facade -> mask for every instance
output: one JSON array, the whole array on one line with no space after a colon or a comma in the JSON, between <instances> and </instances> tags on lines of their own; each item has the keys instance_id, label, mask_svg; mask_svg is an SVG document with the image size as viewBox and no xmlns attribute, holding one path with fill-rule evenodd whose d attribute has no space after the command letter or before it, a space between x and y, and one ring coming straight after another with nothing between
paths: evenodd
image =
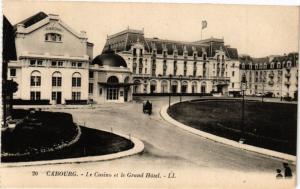
<instances>
[{"instance_id":1,"label":"facade","mask_svg":"<svg viewBox=\"0 0 300 189\"><path fill-rule=\"evenodd\" d=\"M19 84L19 88L12 98L16 99L29 100L49 100L51 104L59 104L68 102L84 100L87 101L88 99L89 63L93 57L93 44L87 41L86 32L82 31L78 33L65 24L58 15L48 14L41 12L33 16L22 21L15 25L15 41L17 60L8 62L8 79L12 79Z\"/></svg>"},{"instance_id":2,"label":"facade","mask_svg":"<svg viewBox=\"0 0 300 189\"><path fill-rule=\"evenodd\" d=\"M215 91L223 94L227 94L234 91L240 91L239 64L237 49L224 45L224 40L214 38L193 42L184 42L180 41L164 40L156 38L144 38L144 30L134 30L128 29L115 34L108 37L103 51L111 48L126 60L127 65L133 75L133 94L177 93L209 93Z\"/></svg>"},{"instance_id":3,"label":"facade","mask_svg":"<svg viewBox=\"0 0 300 189\"><path fill-rule=\"evenodd\" d=\"M264 94L268 92L271 93L275 97L286 97L297 98L298 84L298 53L289 53L291 54L280 56L272 56L260 58L253 58L247 55L241 56L240 59L241 78L244 74L246 76L247 88L245 92L246 95L254 95L259 93Z\"/></svg>"}]
</instances>

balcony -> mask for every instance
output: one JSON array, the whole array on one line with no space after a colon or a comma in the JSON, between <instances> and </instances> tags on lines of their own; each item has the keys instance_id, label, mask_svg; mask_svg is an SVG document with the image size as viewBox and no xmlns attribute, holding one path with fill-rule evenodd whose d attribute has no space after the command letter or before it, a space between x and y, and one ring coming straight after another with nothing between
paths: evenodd
<instances>
[{"instance_id":1,"label":"balcony","mask_svg":"<svg viewBox=\"0 0 300 189\"><path fill-rule=\"evenodd\" d=\"M287 71L291 70L291 66L287 65L289 66L286 66L286 70L289 70Z\"/></svg>"},{"instance_id":2,"label":"balcony","mask_svg":"<svg viewBox=\"0 0 300 189\"><path fill-rule=\"evenodd\" d=\"M133 77L138 78L146 78L152 76L149 74L133 74Z\"/></svg>"},{"instance_id":3,"label":"balcony","mask_svg":"<svg viewBox=\"0 0 300 189\"><path fill-rule=\"evenodd\" d=\"M286 78L290 78L291 77L291 73L286 73L285 76Z\"/></svg>"},{"instance_id":4,"label":"balcony","mask_svg":"<svg viewBox=\"0 0 300 189\"><path fill-rule=\"evenodd\" d=\"M274 85L274 81L270 81L267 83L271 86L273 86Z\"/></svg>"},{"instance_id":5,"label":"balcony","mask_svg":"<svg viewBox=\"0 0 300 189\"><path fill-rule=\"evenodd\" d=\"M270 73L269 76L269 78L274 78L274 73Z\"/></svg>"}]
</instances>

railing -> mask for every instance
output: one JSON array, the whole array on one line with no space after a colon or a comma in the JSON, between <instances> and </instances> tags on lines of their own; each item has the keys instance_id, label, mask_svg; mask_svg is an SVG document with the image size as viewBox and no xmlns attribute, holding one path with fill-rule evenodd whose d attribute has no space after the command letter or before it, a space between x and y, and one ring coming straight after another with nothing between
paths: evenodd
<instances>
[{"instance_id":1,"label":"railing","mask_svg":"<svg viewBox=\"0 0 300 189\"><path fill-rule=\"evenodd\" d=\"M285 76L286 78L290 78L291 77L291 73L286 73Z\"/></svg>"},{"instance_id":2,"label":"railing","mask_svg":"<svg viewBox=\"0 0 300 189\"><path fill-rule=\"evenodd\" d=\"M274 73L270 73L269 76L271 78L275 77L274 76Z\"/></svg>"}]
</instances>

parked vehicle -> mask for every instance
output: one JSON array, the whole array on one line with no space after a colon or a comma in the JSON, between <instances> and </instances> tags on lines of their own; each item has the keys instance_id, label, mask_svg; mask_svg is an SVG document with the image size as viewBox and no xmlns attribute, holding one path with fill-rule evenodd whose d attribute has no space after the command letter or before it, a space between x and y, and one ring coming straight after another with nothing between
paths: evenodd
<instances>
[{"instance_id":1,"label":"parked vehicle","mask_svg":"<svg viewBox=\"0 0 300 189\"><path fill-rule=\"evenodd\" d=\"M143 113L146 113L144 114L148 113L150 116L152 113L152 103L149 101L144 101L143 104Z\"/></svg>"},{"instance_id":2,"label":"parked vehicle","mask_svg":"<svg viewBox=\"0 0 300 189\"><path fill-rule=\"evenodd\" d=\"M262 97L263 95L263 93L256 93L255 96L258 97Z\"/></svg>"},{"instance_id":3,"label":"parked vehicle","mask_svg":"<svg viewBox=\"0 0 300 189\"><path fill-rule=\"evenodd\" d=\"M271 92L266 92L264 95L264 97L273 97L273 93Z\"/></svg>"}]
</instances>

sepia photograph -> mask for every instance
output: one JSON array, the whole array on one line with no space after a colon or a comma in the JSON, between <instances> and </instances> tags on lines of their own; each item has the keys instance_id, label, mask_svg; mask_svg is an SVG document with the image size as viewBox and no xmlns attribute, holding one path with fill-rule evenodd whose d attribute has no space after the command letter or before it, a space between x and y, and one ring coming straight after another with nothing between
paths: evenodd
<instances>
[{"instance_id":1,"label":"sepia photograph","mask_svg":"<svg viewBox=\"0 0 300 189\"><path fill-rule=\"evenodd\" d=\"M210 4L200 3L60 1L2 0L2 71L0 187L7 188L169 188L267 189L291 189L296 187L298 82L299 42L299 6L275 5Z\"/></svg>"}]
</instances>

